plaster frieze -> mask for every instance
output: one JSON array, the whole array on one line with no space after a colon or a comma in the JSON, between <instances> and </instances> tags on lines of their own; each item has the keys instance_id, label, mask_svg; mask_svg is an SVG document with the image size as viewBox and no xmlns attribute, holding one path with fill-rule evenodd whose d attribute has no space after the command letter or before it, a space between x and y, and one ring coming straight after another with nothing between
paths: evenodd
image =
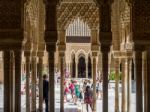
<instances>
[{"instance_id":1,"label":"plaster frieze","mask_svg":"<svg viewBox=\"0 0 150 112\"><path fill-rule=\"evenodd\" d=\"M57 18L58 28L66 29L68 25L72 22L73 22L74 19L78 17L84 21L86 21L90 28L91 27L98 27L99 23L99 17L98 19L99 15L98 8L94 2L90 3L82 3L78 2L74 3L69 3L65 2L64 4L62 1L61 6L60 4L57 8Z\"/></svg>"}]
</instances>

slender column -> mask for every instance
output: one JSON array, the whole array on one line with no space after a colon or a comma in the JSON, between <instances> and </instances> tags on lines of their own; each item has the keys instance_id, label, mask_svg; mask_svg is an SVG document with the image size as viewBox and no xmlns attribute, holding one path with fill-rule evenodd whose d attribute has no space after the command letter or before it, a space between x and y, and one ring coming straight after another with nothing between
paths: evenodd
<instances>
[{"instance_id":1,"label":"slender column","mask_svg":"<svg viewBox=\"0 0 150 112\"><path fill-rule=\"evenodd\" d=\"M73 75L73 70L71 69L73 69L72 65L73 65L72 61L70 64L70 76L72 79Z\"/></svg>"},{"instance_id":2,"label":"slender column","mask_svg":"<svg viewBox=\"0 0 150 112\"><path fill-rule=\"evenodd\" d=\"M127 64L127 59L122 59L122 112L127 112L127 74L128 76L127 72L127 68L128 62Z\"/></svg>"},{"instance_id":3,"label":"slender column","mask_svg":"<svg viewBox=\"0 0 150 112\"><path fill-rule=\"evenodd\" d=\"M86 78L88 78L88 59L86 57Z\"/></svg>"},{"instance_id":4,"label":"slender column","mask_svg":"<svg viewBox=\"0 0 150 112\"><path fill-rule=\"evenodd\" d=\"M75 63L76 65L75 69L76 67L76 77L74 78L78 78L78 63L77 59Z\"/></svg>"},{"instance_id":5,"label":"slender column","mask_svg":"<svg viewBox=\"0 0 150 112\"><path fill-rule=\"evenodd\" d=\"M51 50L48 51L49 55L49 99L48 97L49 101L48 99L49 103L49 112L55 112L55 86L54 71L54 50L50 51Z\"/></svg>"},{"instance_id":6,"label":"slender column","mask_svg":"<svg viewBox=\"0 0 150 112\"><path fill-rule=\"evenodd\" d=\"M132 83L132 61L129 57L128 62L128 74L127 85L128 83L127 88L127 111L130 112L131 112L131 97L132 87L131 89Z\"/></svg>"},{"instance_id":7,"label":"slender column","mask_svg":"<svg viewBox=\"0 0 150 112\"><path fill-rule=\"evenodd\" d=\"M146 59L147 63L147 69L146 67L147 72L146 70L147 73L145 73L146 77L145 75L146 79L146 91L144 92L146 92L144 96L145 96L146 101L145 102L145 106L146 110L145 108L146 111L143 112L149 112L150 110L150 106L149 108L150 104L150 47L148 47L147 50L147 54L146 55L147 61Z\"/></svg>"},{"instance_id":8,"label":"slender column","mask_svg":"<svg viewBox=\"0 0 150 112\"><path fill-rule=\"evenodd\" d=\"M43 65L43 53L42 56L39 56L39 66L38 70L39 78L39 112L43 112L43 79L42 75Z\"/></svg>"},{"instance_id":9,"label":"slender column","mask_svg":"<svg viewBox=\"0 0 150 112\"><path fill-rule=\"evenodd\" d=\"M30 54L26 56L26 112L30 112Z\"/></svg>"},{"instance_id":10,"label":"slender column","mask_svg":"<svg viewBox=\"0 0 150 112\"><path fill-rule=\"evenodd\" d=\"M102 65L103 80L103 104L102 102L103 108L103 112L108 112L108 58L109 46L106 46L106 49L105 47L103 48L104 47L101 48L102 52L102 62L103 60Z\"/></svg>"},{"instance_id":11,"label":"slender column","mask_svg":"<svg viewBox=\"0 0 150 112\"><path fill-rule=\"evenodd\" d=\"M93 72L93 112L96 112L96 56L93 56L93 70L92 68Z\"/></svg>"},{"instance_id":12,"label":"slender column","mask_svg":"<svg viewBox=\"0 0 150 112\"><path fill-rule=\"evenodd\" d=\"M143 105L142 90L142 51L138 50L135 52L135 67L136 81L136 112L142 112L143 110Z\"/></svg>"},{"instance_id":13,"label":"slender column","mask_svg":"<svg viewBox=\"0 0 150 112\"><path fill-rule=\"evenodd\" d=\"M10 76L10 70L11 72L10 65L10 51L4 51L4 112L11 112L11 107L10 109L11 101L10 103L11 99L10 101L11 97L10 92L11 94L10 89L10 79L11 81Z\"/></svg>"},{"instance_id":14,"label":"slender column","mask_svg":"<svg viewBox=\"0 0 150 112\"><path fill-rule=\"evenodd\" d=\"M147 94L148 96L147 89L148 85L147 87L148 83L148 79L149 80L147 76L147 54L146 50L143 54L143 68L142 66L143 70L143 74L144 76L143 77L144 81L143 79L144 83L144 112L148 112L147 109L148 111L147 99L148 101Z\"/></svg>"},{"instance_id":15,"label":"slender column","mask_svg":"<svg viewBox=\"0 0 150 112\"><path fill-rule=\"evenodd\" d=\"M32 110L30 111L35 112L36 112L36 73L37 70L36 66L37 68L36 60L36 56L33 56L32 59Z\"/></svg>"},{"instance_id":16,"label":"slender column","mask_svg":"<svg viewBox=\"0 0 150 112\"><path fill-rule=\"evenodd\" d=\"M10 55L10 71L11 69L10 74L10 92L11 100L10 98L11 106L10 104L11 112L14 112L15 106L15 101L14 103L15 99L15 80L14 67L15 63L14 58L14 54L11 50Z\"/></svg>"},{"instance_id":17,"label":"slender column","mask_svg":"<svg viewBox=\"0 0 150 112\"><path fill-rule=\"evenodd\" d=\"M19 51L20 50L14 52L15 56L15 112L21 112L21 93L20 95L21 87L21 50Z\"/></svg>"},{"instance_id":18,"label":"slender column","mask_svg":"<svg viewBox=\"0 0 150 112\"><path fill-rule=\"evenodd\" d=\"M65 56L64 52L60 52L59 56L60 56L61 70L61 87L60 92L61 90L60 98L61 102L60 100L60 112L64 112L64 56Z\"/></svg>"},{"instance_id":19,"label":"slender column","mask_svg":"<svg viewBox=\"0 0 150 112\"><path fill-rule=\"evenodd\" d=\"M119 112L119 89L118 91L119 85L119 59L117 59L119 58L115 59L115 112Z\"/></svg>"}]
</instances>

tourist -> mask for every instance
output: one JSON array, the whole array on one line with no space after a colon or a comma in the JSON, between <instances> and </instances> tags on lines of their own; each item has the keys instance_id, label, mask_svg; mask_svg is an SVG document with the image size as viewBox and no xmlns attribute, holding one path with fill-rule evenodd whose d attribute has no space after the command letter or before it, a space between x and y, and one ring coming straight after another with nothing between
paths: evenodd
<instances>
[{"instance_id":1,"label":"tourist","mask_svg":"<svg viewBox=\"0 0 150 112\"><path fill-rule=\"evenodd\" d=\"M70 89L73 101L74 103L74 91L75 93L74 89L75 91L74 81L72 79L71 82L69 86L69 90Z\"/></svg>"},{"instance_id":2,"label":"tourist","mask_svg":"<svg viewBox=\"0 0 150 112\"><path fill-rule=\"evenodd\" d=\"M77 82L75 85L75 104L76 104L78 99L80 96L79 84Z\"/></svg>"},{"instance_id":3,"label":"tourist","mask_svg":"<svg viewBox=\"0 0 150 112\"><path fill-rule=\"evenodd\" d=\"M69 93L68 83L65 81L64 84L64 102L67 102L67 96Z\"/></svg>"},{"instance_id":4,"label":"tourist","mask_svg":"<svg viewBox=\"0 0 150 112\"><path fill-rule=\"evenodd\" d=\"M90 86L88 86L87 85L86 90L84 94L84 101L86 105L87 112L89 112L88 106L89 104L92 110L93 97L93 94L90 88Z\"/></svg>"},{"instance_id":5,"label":"tourist","mask_svg":"<svg viewBox=\"0 0 150 112\"><path fill-rule=\"evenodd\" d=\"M48 77L45 73L45 75L43 75L43 99L45 103L46 106L44 107L46 107L45 112L48 112L48 90L49 86Z\"/></svg>"},{"instance_id":6,"label":"tourist","mask_svg":"<svg viewBox=\"0 0 150 112\"><path fill-rule=\"evenodd\" d=\"M104 98L103 97L103 90L102 83L103 83L101 79L99 83L100 85L99 84L100 94L100 99Z\"/></svg>"}]
</instances>

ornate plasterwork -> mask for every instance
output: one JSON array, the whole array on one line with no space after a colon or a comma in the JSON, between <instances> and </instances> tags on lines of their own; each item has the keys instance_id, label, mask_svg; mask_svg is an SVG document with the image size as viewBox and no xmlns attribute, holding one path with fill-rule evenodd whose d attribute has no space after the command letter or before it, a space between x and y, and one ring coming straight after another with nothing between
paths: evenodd
<instances>
[{"instance_id":1,"label":"ornate plasterwork","mask_svg":"<svg viewBox=\"0 0 150 112\"><path fill-rule=\"evenodd\" d=\"M57 21L58 29L66 29L71 22L73 22L74 19L79 17L81 19L86 22L91 29L94 28L98 28L99 24L99 10L94 1L93 3L92 0L88 0L91 2L82 2L86 0L78 0L80 1L73 0L77 2L67 2L67 0L65 0L60 3L60 4L57 8Z\"/></svg>"},{"instance_id":2,"label":"ornate plasterwork","mask_svg":"<svg viewBox=\"0 0 150 112\"><path fill-rule=\"evenodd\" d=\"M121 12L121 23L129 23L130 21L130 8L128 4L126 2L122 8L123 10Z\"/></svg>"},{"instance_id":3,"label":"ornate plasterwork","mask_svg":"<svg viewBox=\"0 0 150 112\"><path fill-rule=\"evenodd\" d=\"M38 6L39 2L39 0L28 0L26 6L26 10L28 14L28 16L30 20L32 25L35 25L36 28L36 24L38 20L38 11L39 13L38 8L39 4Z\"/></svg>"}]
</instances>

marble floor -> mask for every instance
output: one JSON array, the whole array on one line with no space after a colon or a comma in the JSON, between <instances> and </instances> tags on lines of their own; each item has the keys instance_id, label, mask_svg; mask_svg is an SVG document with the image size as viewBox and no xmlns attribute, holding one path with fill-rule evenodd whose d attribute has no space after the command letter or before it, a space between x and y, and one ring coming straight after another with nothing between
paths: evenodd
<instances>
[{"instance_id":1,"label":"marble floor","mask_svg":"<svg viewBox=\"0 0 150 112\"><path fill-rule=\"evenodd\" d=\"M79 104L75 105L72 103L65 103L65 112L77 112L77 109L81 109L81 112L86 112L85 105L79 102L77 103ZM109 98L108 104L109 102L108 108L109 106L108 111L110 112L114 112L115 101L114 97L115 99L114 88L115 90L114 83L109 84L111 85L111 88L107 91L109 91L109 93L108 100ZM56 112L60 112L59 107L60 109L60 87L58 84L55 89L55 93L56 97L55 98L55 104ZM3 112L3 87L4 86L0 85L0 112ZM136 101L135 97L135 93L132 93L131 98L131 112L135 112L135 105ZM21 97L21 101L22 111L20 112L25 112L25 95L22 95ZM102 100L97 100L97 112L102 112ZM119 96L120 102L119 100L120 104L120 108L121 106L121 84L120 87L120 91ZM38 102L38 97L37 96L37 101ZM39 103L37 103L37 108L38 106L38 104ZM120 111L121 112L121 108ZM44 107L44 104L43 105Z\"/></svg>"}]
</instances>

